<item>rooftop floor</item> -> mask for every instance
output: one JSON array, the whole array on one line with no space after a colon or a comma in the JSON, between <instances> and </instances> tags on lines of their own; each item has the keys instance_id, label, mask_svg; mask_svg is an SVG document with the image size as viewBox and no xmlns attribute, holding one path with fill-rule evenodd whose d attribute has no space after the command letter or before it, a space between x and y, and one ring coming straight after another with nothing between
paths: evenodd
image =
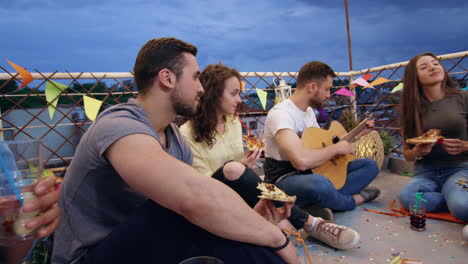
<instances>
[{"instance_id":1,"label":"rooftop floor","mask_svg":"<svg viewBox=\"0 0 468 264\"><path fill-rule=\"evenodd\" d=\"M468 263L468 242L462 239L461 232L464 225L445 221L427 219L425 231L421 232L413 231L409 226L409 218L383 215L365 211L364 208L390 212L389 207L390 203L396 196L400 189L410 178L383 171L371 185L381 188L381 196L374 201L359 206L353 211L334 214L334 222L355 229L360 235L359 247L346 251L335 250L311 238L307 239L306 243L308 250L311 254L313 263L377 263L388 263L397 253L403 258L421 261L425 264L441 264Z\"/></svg>"}]
</instances>

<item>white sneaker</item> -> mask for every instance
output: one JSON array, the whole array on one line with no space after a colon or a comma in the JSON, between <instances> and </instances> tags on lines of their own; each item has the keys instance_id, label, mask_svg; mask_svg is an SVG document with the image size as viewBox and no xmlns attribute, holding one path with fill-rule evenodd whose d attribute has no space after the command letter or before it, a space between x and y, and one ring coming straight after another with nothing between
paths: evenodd
<instances>
[{"instance_id":1,"label":"white sneaker","mask_svg":"<svg viewBox=\"0 0 468 264\"><path fill-rule=\"evenodd\" d=\"M327 244L335 248L344 250L353 248L359 243L360 236L357 232L350 228L332 223L321 218L317 218L318 222L315 227L311 232L307 233L314 238Z\"/></svg>"}]
</instances>

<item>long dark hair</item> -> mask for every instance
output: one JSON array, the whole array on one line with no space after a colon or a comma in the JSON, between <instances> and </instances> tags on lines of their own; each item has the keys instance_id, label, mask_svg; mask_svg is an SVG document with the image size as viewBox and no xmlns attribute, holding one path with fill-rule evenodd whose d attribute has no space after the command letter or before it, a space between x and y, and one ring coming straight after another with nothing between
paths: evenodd
<instances>
[{"instance_id":1,"label":"long dark hair","mask_svg":"<svg viewBox=\"0 0 468 264\"><path fill-rule=\"evenodd\" d=\"M221 65L208 65L202 72L200 75L200 81L205 91L201 99L200 105L197 113L194 117L190 119L194 136L195 142L204 142L211 148L215 142L214 139L216 130L218 106L222 97L225 87L225 81L232 77L241 78L240 74L237 70Z\"/></svg>"},{"instance_id":2,"label":"long dark hair","mask_svg":"<svg viewBox=\"0 0 468 264\"><path fill-rule=\"evenodd\" d=\"M406 67L403 81L404 85L400 113L402 135L404 139L415 137L420 135L423 133L422 129L424 124L423 115L425 111L423 104L427 99L424 93L423 88L418 79L416 63L422 56L430 56L438 60L440 60L432 53L426 52L412 58ZM443 66L444 72L444 78L442 82L442 88L445 95L449 95L459 93L460 89L456 89L457 85L448 75L447 72Z\"/></svg>"}]
</instances>

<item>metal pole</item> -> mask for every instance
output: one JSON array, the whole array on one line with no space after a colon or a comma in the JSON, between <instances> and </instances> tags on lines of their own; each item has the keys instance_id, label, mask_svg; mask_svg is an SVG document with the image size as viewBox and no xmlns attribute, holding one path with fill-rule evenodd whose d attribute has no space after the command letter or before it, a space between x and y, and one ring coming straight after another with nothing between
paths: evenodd
<instances>
[{"instance_id":1,"label":"metal pole","mask_svg":"<svg viewBox=\"0 0 468 264\"><path fill-rule=\"evenodd\" d=\"M348 46L349 64L350 72L353 72L352 51L351 36L350 32L349 13L348 4L348 0L345 0L345 6L346 20L347 36ZM350 97L351 103L351 108L352 114L353 112L357 121L356 101L356 99L354 96ZM353 79L353 75L349 75L349 88L352 93L355 94L355 90L352 86Z\"/></svg>"}]
</instances>

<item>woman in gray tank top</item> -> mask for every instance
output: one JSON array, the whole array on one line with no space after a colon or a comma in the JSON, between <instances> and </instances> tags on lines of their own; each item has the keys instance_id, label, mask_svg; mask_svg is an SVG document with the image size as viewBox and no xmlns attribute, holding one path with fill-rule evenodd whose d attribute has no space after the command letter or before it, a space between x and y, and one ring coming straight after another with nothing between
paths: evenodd
<instances>
[{"instance_id":1,"label":"woman in gray tank top","mask_svg":"<svg viewBox=\"0 0 468 264\"><path fill-rule=\"evenodd\" d=\"M401 131L404 148L404 156L407 161L416 161L414 176L402 189L399 195L400 203L407 209L417 193L421 193L422 198L427 201L425 205L428 212L437 212L448 211L457 218L468 223L468 140L467 136L468 110L468 92L459 89L456 83L451 79L437 57L431 53L423 53L411 59L405 70L401 109ZM403 141L407 139L419 136L428 129L440 129L444 138L435 143L425 144L408 144Z\"/></svg>"}]
</instances>

